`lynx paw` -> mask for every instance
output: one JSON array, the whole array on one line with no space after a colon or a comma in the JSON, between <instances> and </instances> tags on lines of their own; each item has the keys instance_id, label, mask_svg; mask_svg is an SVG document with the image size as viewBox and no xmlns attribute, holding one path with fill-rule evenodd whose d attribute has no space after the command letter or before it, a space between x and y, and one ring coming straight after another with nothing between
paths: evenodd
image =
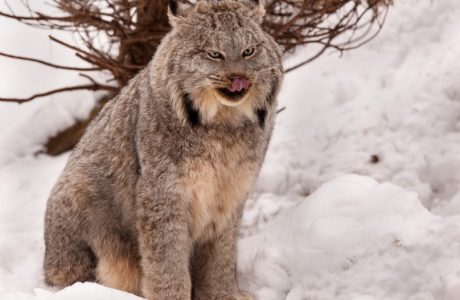
<instances>
[{"instance_id":1,"label":"lynx paw","mask_svg":"<svg viewBox=\"0 0 460 300\"><path fill-rule=\"evenodd\" d=\"M237 292L239 293L235 293L224 296L217 299L218 300L253 300L254 298L248 294L243 292Z\"/></svg>"}]
</instances>

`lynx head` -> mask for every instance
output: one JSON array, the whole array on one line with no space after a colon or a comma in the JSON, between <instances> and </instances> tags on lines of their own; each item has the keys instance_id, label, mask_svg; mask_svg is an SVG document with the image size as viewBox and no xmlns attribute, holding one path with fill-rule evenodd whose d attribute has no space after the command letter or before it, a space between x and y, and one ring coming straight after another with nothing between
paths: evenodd
<instances>
[{"instance_id":1,"label":"lynx head","mask_svg":"<svg viewBox=\"0 0 460 300\"><path fill-rule=\"evenodd\" d=\"M201 0L194 5L171 1L168 15L173 29L164 42L162 59L166 62L168 89L176 108L181 111L183 119L194 125L198 123L207 123L245 118L260 122L260 110L265 116L273 106L282 76L281 53L276 43L260 26L264 13L264 7L255 0L223 0L219 1Z\"/></svg>"}]
</instances>

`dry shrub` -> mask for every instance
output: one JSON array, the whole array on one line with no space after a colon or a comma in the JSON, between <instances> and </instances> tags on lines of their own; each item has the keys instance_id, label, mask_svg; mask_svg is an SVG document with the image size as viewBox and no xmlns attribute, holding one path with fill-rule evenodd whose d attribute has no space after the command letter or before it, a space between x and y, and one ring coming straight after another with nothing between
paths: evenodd
<instances>
[{"instance_id":1,"label":"dry shrub","mask_svg":"<svg viewBox=\"0 0 460 300\"><path fill-rule=\"evenodd\" d=\"M79 38L79 44L69 44L50 35L52 41L75 52L78 57L91 66L87 68L83 68L53 64L39 59L0 52L0 56L43 64L55 68L78 72L88 80L87 84L60 87L24 98L0 98L0 101L21 103L52 94L78 90L104 90L114 95L141 69L148 63L155 52L162 38L170 29L167 17L168 0L50 0L51 4L59 14L51 15L34 9L29 0L20 0L28 11L28 15L17 15L11 7L8 11L0 11L0 17L10 18L35 27L74 32ZM382 27L391 0L265 0L266 16L262 26L281 46L286 56L306 46L314 50L304 51L306 56L303 61L285 70L289 72L317 58L328 49L342 51L355 48L368 41L378 33ZM95 72L104 72L109 75L107 82L98 82L91 75ZM69 149L73 145L67 145L61 148ZM73 144L78 136L71 139ZM59 145L59 140L52 143Z\"/></svg>"}]
</instances>

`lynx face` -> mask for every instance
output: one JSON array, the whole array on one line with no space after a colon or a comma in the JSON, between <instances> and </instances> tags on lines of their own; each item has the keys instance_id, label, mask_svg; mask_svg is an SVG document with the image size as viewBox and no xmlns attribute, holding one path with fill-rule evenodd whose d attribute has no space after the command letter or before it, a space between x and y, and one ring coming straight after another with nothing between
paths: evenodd
<instances>
[{"instance_id":1,"label":"lynx face","mask_svg":"<svg viewBox=\"0 0 460 300\"><path fill-rule=\"evenodd\" d=\"M196 54L191 56L190 65L187 66L186 72L194 73L195 79L188 82L191 89L195 86L199 89L204 89L215 94L216 98L223 104L229 106L235 106L242 103L250 93L252 88L256 86L263 89L265 85L261 79L269 70L267 50L264 46L263 34L258 36L245 28L228 28L218 31L212 32L206 40L206 36L202 36L203 43L199 49L193 50ZM221 16L224 17L232 18L231 12L227 12ZM197 32L197 34L203 34L203 32Z\"/></svg>"},{"instance_id":2,"label":"lynx face","mask_svg":"<svg viewBox=\"0 0 460 300\"><path fill-rule=\"evenodd\" d=\"M237 107L243 104L251 108L260 107L271 92L275 83L271 81L275 73L278 78L281 72L280 55L279 49L270 36L261 29L260 25L264 12L263 7L256 3L249 1L224 1L216 2L200 1L196 5L182 10L175 8L170 10L170 20L174 28L173 33L177 40L181 40L181 45L177 45L175 53L171 53L170 59L174 62L174 72L180 79L179 85L182 90L193 98L206 98L207 106L213 106L214 111L218 109L218 104L228 107Z\"/></svg>"}]
</instances>

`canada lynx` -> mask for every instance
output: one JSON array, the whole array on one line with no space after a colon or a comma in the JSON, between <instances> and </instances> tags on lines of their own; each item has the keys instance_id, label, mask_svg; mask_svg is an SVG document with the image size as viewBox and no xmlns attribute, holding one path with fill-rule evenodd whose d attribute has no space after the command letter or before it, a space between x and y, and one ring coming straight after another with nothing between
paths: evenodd
<instances>
[{"instance_id":1,"label":"canada lynx","mask_svg":"<svg viewBox=\"0 0 460 300\"><path fill-rule=\"evenodd\" d=\"M92 123L70 158L49 199L45 219L45 250L44 270L47 283L57 286L66 286L78 281L96 281L102 284L141 295L149 299L252 299L238 290L236 279L236 246L239 222L245 199L260 169L272 131L276 109L276 96L282 80L281 53L275 41L259 27L265 10L257 1L216 1L201 1L193 6L170 2L169 17L173 29L163 40L150 64L142 71L106 106Z\"/></svg>"}]
</instances>

